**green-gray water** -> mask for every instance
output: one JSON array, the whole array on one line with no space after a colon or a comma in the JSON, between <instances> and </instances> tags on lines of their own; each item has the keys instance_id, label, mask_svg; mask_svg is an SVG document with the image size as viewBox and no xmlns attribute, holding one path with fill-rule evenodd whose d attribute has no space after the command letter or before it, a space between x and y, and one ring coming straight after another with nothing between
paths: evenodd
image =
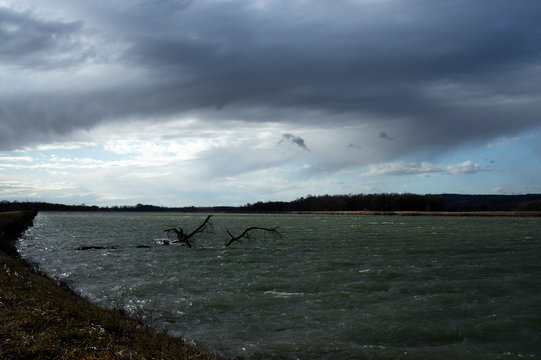
<instances>
[{"instance_id":1,"label":"green-gray water","mask_svg":"<svg viewBox=\"0 0 541 360\"><path fill-rule=\"evenodd\" d=\"M103 213L40 213L19 244L21 254L35 262L52 277L65 281L77 292L103 307L121 306L145 317L155 326L180 336L207 350L253 359L494 359L537 358L541 353L541 218L481 217L417 217L217 214L213 217L214 232L195 238L194 247L154 245L166 239L162 229L180 226L187 230L194 229L206 216L198 214L144 213ZM224 249L228 229L234 234L251 225L272 227L279 226L281 238L262 233ZM118 246L114 249L76 251L82 245ZM152 248L135 248L144 244Z\"/></svg>"}]
</instances>

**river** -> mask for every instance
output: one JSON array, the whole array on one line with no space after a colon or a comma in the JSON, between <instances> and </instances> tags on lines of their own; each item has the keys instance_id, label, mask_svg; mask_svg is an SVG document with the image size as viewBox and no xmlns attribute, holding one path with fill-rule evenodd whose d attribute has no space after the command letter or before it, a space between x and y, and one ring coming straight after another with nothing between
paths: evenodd
<instances>
[{"instance_id":1,"label":"river","mask_svg":"<svg viewBox=\"0 0 541 360\"><path fill-rule=\"evenodd\" d=\"M122 309L205 350L252 359L490 359L538 358L541 352L541 218L485 217L431 217L217 214L212 217L213 231L195 236L193 249L182 245L162 246L168 235L162 230L181 226L186 232L194 229L206 218L204 214L109 212L41 212L18 243L19 252L53 278L66 282L75 291L100 306ZM254 231L251 238L224 248L228 230L235 235L248 226L279 227L280 236ZM81 251L75 248L90 245L116 248ZM136 248L144 244L151 248Z\"/></svg>"}]
</instances>

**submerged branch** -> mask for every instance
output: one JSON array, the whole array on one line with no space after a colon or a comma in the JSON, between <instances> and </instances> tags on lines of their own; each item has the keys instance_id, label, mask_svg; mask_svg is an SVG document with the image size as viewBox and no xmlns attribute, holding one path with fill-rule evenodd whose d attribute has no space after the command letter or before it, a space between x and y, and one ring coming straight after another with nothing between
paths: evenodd
<instances>
[{"instance_id":1,"label":"submerged branch","mask_svg":"<svg viewBox=\"0 0 541 360\"><path fill-rule=\"evenodd\" d=\"M79 247L78 247L74 250L80 250L84 251L89 250L95 250L112 249L116 249L119 247L115 246L81 246Z\"/></svg>"},{"instance_id":2,"label":"submerged branch","mask_svg":"<svg viewBox=\"0 0 541 360\"><path fill-rule=\"evenodd\" d=\"M277 231L278 227L271 228L267 228L254 226L253 227L249 227L244 230L239 236L233 236L227 229L227 232L231 238L231 239L225 241L224 245L225 247L229 247L233 242L238 241L239 241L239 243L242 238L250 238L250 236L249 232L255 230L259 230L269 232L276 234L280 236L280 233Z\"/></svg>"},{"instance_id":3,"label":"submerged branch","mask_svg":"<svg viewBox=\"0 0 541 360\"><path fill-rule=\"evenodd\" d=\"M210 218L213 216L209 214L202 224L191 233L188 235L187 236L188 240L190 238L197 233L205 231L207 228L208 227L212 227L212 225L210 222Z\"/></svg>"},{"instance_id":4,"label":"submerged branch","mask_svg":"<svg viewBox=\"0 0 541 360\"><path fill-rule=\"evenodd\" d=\"M183 228L173 228L163 230L168 233L168 236L174 233L176 238L175 240L164 240L163 244L168 245L171 243L185 243L189 248L193 247L190 241L192 237L199 233L204 232L209 228L212 229L213 225L210 221L212 215L208 215L205 219L196 229L189 233L185 233ZM249 239L252 231L262 231L271 233L280 236L282 235L277 231L278 227L267 228L267 227L252 226L243 230L241 234L235 237L229 230L226 230L230 238L224 242L224 247L229 247L233 243L237 241L239 242L243 239Z\"/></svg>"},{"instance_id":5,"label":"submerged branch","mask_svg":"<svg viewBox=\"0 0 541 360\"><path fill-rule=\"evenodd\" d=\"M188 234L185 234L183 228L174 228L163 230L168 233L174 232L178 238L170 243L184 243L191 248L192 246L190 242L190 238L191 238L198 233L203 232L209 227L212 228L212 223L210 223L210 219L213 215L208 215L207 217L195 230ZM169 245L170 241L164 241L164 245Z\"/></svg>"}]
</instances>

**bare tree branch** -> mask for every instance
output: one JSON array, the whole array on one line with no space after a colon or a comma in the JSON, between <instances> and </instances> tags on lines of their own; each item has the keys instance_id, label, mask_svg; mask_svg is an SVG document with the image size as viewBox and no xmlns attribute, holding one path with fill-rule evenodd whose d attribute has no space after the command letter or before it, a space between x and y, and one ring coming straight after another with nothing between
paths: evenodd
<instances>
[{"instance_id":1,"label":"bare tree branch","mask_svg":"<svg viewBox=\"0 0 541 360\"><path fill-rule=\"evenodd\" d=\"M212 215L208 215L207 217L201 225L191 233L188 235L186 235L188 239L190 238L197 233L201 232L206 230L207 227L212 227L212 224L209 222Z\"/></svg>"},{"instance_id":2,"label":"bare tree branch","mask_svg":"<svg viewBox=\"0 0 541 360\"><path fill-rule=\"evenodd\" d=\"M164 245L168 245L171 243L185 243L188 247L192 247L190 240L193 236L199 233L206 231L209 227L212 228L212 224L210 221L212 215L208 215L207 217L196 229L189 233L184 232L183 228L175 228L165 229L164 232L167 232L169 236L173 232L176 236L176 240L164 241ZM237 241L240 242L244 239L248 239L251 238L251 232L256 231L263 231L271 233L280 236L282 235L277 231L278 227L269 228L256 226L252 226L243 230L241 234L235 237L229 230L226 230L231 239L225 241L224 246L229 247L232 243Z\"/></svg>"},{"instance_id":3,"label":"bare tree branch","mask_svg":"<svg viewBox=\"0 0 541 360\"><path fill-rule=\"evenodd\" d=\"M189 248L193 247L189 240L198 233L205 231L209 227L213 228L211 222L210 224L210 219L213 215L208 215L207 217L195 230L188 234L185 234L183 228L174 228L163 230L169 234L170 232L174 232L177 236L177 240L170 242L175 243L185 243ZM166 245L169 245L169 241L163 243Z\"/></svg>"},{"instance_id":4,"label":"bare tree branch","mask_svg":"<svg viewBox=\"0 0 541 360\"><path fill-rule=\"evenodd\" d=\"M224 245L225 247L229 247L233 242L238 241L239 241L239 243L242 238L250 238L250 236L249 232L255 230L259 230L273 233L279 235L281 234L277 231L278 227L270 228L259 227L253 226L254 227L249 227L244 230L239 236L233 236L227 229L227 232L231 238L231 239L225 241Z\"/></svg>"}]
</instances>

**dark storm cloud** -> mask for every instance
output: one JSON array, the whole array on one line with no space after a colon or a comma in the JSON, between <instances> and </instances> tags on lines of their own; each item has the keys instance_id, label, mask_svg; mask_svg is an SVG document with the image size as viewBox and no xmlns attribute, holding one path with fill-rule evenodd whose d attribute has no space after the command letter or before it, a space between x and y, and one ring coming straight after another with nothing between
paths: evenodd
<instances>
[{"instance_id":1,"label":"dark storm cloud","mask_svg":"<svg viewBox=\"0 0 541 360\"><path fill-rule=\"evenodd\" d=\"M379 138L389 140L391 141L395 139L389 135L388 134L386 131L381 131L379 135Z\"/></svg>"},{"instance_id":2,"label":"dark storm cloud","mask_svg":"<svg viewBox=\"0 0 541 360\"><path fill-rule=\"evenodd\" d=\"M25 95L33 106L26 108L20 100L5 96L0 99L4 126L22 142L31 140L25 133L60 134L103 121L137 116L153 118L207 108L222 110L213 116L249 121L308 122L312 125L340 127L343 123L333 123L335 114L342 114L341 121L356 122L383 121L393 134L399 133L405 152L410 147L438 145L445 147L493 137L541 125L541 85L537 80L541 74L541 4L538 0L508 1L459 0L451 2L425 0L389 1L295 1L284 3L276 1L163 1L121 1L99 7L86 2L59 2L67 6L78 4L80 14L62 22L47 22L5 9L0 12L0 19L11 18L24 30L6 35L11 45L0 57L2 64L17 58L28 59L33 50L26 44L35 41L41 53L61 49L56 39L74 36L82 27L103 32L106 38L125 43L125 48L117 58L117 65L144 71L147 75L137 84L105 90L98 83L83 92L78 86L50 95L45 91ZM283 109L293 109L300 114L317 111L320 116L280 117ZM235 110L262 108L255 115L238 119ZM8 138L0 134L0 145L5 149ZM26 132L21 131L19 124L25 124Z\"/></svg>"},{"instance_id":3,"label":"dark storm cloud","mask_svg":"<svg viewBox=\"0 0 541 360\"><path fill-rule=\"evenodd\" d=\"M73 62L80 61L89 55L88 50L81 51L73 41L73 37L80 33L83 25L79 22L62 22L46 21L35 18L30 13L20 13L0 7L0 64L13 64L24 66L44 68L66 66Z\"/></svg>"},{"instance_id":4,"label":"dark storm cloud","mask_svg":"<svg viewBox=\"0 0 541 360\"><path fill-rule=\"evenodd\" d=\"M297 146L306 151L311 152L309 148L306 146L304 138L298 137L292 134L286 133L287 134L283 134L281 139L278 143L278 145L287 143L291 143Z\"/></svg>"}]
</instances>

